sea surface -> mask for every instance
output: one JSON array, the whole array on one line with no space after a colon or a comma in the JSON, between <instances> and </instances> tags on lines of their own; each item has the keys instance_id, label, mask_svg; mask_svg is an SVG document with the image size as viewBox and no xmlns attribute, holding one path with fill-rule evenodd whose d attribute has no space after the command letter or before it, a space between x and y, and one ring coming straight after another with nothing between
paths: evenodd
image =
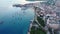
<instances>
[{"instance_id":1,"label":"sea surface","mask_svg":"<svg viewBox=\"0 0 60 34\"><path fill-rule=\"evenodd\" d=\"M0 34L27 34L29 27L29 26L31 22L29 21L32 20L34 17L34 11L30 8L25 10L21 10L21 8L14 7L11 5L15 4L19 4L20 3L19 0L0 0Z\"/></svg>"}]
</instances>

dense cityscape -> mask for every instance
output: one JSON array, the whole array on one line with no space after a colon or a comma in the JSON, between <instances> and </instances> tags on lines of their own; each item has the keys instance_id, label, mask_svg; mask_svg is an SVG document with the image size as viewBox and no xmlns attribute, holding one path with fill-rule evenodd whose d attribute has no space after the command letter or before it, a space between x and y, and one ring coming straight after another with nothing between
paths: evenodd
<instances>
[{"instance_id":1,"label":"dense cityscape","mask_svg":"<svg viewBox=\"0 0 60 34\"><path fill-rule=\"evenodd\" d=\"M0 5L1 3L0 8L0 34L60 34L60 0L21 0L23 1L19 0L7 0L9 1L5 0L7 1L1 0L0 1Z\"/></svg>"}]
</instances>

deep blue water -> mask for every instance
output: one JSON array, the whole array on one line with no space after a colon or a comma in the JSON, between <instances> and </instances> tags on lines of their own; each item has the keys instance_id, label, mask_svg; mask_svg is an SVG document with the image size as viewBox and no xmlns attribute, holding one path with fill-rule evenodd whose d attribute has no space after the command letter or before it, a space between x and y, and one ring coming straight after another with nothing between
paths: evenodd
<instances>
[{"instance_id":1,"label":"deep blue water","mask_svg":"<svg viewBox=\"0 0 60 34\"><path fill-rule=\"evenodd\" d=\"M30 19L31 21L34 17L34 12L30 9L22 10L19 8L13 7L11 6L15 3L18 3L17 0L16 1L12 0L0 0L0 34L27 34L30 23Z\"/></svg>"}]
</instances>

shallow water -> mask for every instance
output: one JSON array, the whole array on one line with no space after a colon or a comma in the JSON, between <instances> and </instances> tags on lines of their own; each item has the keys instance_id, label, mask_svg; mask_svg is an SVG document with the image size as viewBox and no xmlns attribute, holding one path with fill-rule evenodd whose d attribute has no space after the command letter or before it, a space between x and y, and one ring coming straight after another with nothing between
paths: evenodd
<instances>
[{"instance_id":1,"label":"shallow water","mask_svg":"<svg viewBox=\"0 0 60 34\"><path fill-rule=\"evenodd\" d=\"M30 9L22 10L20 8L12 7L13 4L19 4L20 3L19 0L0 0L0 34L27 34L30 23L30 20L32 20L34 16L34 12Z\"/></svg>"}]
</instances>

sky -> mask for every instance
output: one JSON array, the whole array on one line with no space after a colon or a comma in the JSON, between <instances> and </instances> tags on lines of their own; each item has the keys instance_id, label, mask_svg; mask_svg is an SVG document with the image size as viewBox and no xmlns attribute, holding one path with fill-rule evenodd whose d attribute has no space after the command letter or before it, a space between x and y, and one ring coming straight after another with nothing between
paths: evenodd
<instances>
[{"instance_id":1,"label":"sky","mask_svg":"<svg viewBox=\"0 0 60 34\"><path fill-rule=\"evenodd\" d=\"M14 4L21 4L28 3L24 0L0 0L0 8L3 7L1 8L5 7L10 6Z\"/></svg>"},{"instance_id":2,"label":"sky","mask_svg":"<svg viewBox=\"0 0 60 34\"><path fill-rule=\"evenodd\" d=\"M6 4L22 4L31 3L32 2L33 4L33 1L32 1L20 0L0 0L0 3L1 5ZM35 2L40 2L38 1L34 1Z\"/></svg>"},{"instance_id":3,"label":"sky","mask_svg":"<svg viewBox=\"0 0 60 34\"><path fill-rule=\"evenodd\" d=\"M4 7L7 7L8 8L9 6L11 7L13 4L26 4L26 3L35 3L35 2L39 2L39 1L26 1L26 0L0 0L0 8L4 8ZM7 6L8 6L8 7Z\"/></svg>"}]
</instances>

